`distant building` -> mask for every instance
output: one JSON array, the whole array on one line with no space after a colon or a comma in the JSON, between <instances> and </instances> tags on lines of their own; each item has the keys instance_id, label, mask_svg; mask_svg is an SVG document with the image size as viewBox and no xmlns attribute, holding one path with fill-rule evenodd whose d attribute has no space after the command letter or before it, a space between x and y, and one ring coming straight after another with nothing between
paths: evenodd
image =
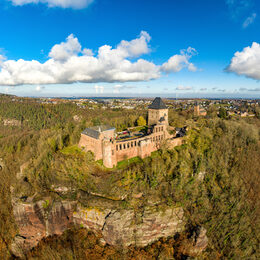
<instances>
[{"instance_id":1,"label":"distant building","mask_svg":"<svg viewBox=\"0 0 260 260\"><path fill-rule=\"evenodd\" d=\"M116 129L112 127L103 125L86 128L81 134L79 145L82 148L86 151L93 151L96 160L102 159L104 166L111 168L117 165L118 162L127 159L138 156L144 158L151 155L152 152L158 150L163 141L167 140L168 147L172 147L182 144L186 129L179 130L179 138L174 135L170 135L168 132L168 109L162 100L163 99L157 97L148 108L148 122L147 131L133 134L129 131L125 131L120 133L116 133ZM126 136L121 137L119 136L123 134Z\"/></svg>"},{"instance_id":2,"label":"distant building","mask_svg":"<svg viewBox=\"0 0 260 260\"><path fill-rule=\"evenodd\" d=\"M194 115L197 116L205 116L207 115L207 111L203 108L202 109L197 101L194 106Z\"/></svg>"}]
</instances>

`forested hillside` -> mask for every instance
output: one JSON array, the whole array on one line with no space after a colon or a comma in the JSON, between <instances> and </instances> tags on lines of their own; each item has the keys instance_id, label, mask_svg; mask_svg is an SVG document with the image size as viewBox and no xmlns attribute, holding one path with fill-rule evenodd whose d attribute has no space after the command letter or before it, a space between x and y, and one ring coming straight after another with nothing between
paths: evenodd
<instances>
[{"instance_id":1,"label":"forested hillside","mask_svg":"<svg viewBox=\"0 0 260 260\"><path fill-rule=\"evenodd\" d=\"M208 246L200 259L259 259L260 225L260 209L259 205L260 189L260 119L255 117L249 118L232 117L220 118L214 111L205 117L194 117L190 111L169 110L169 121L172 126L188 126L189 131L185 139L185 144L168 151L165 146L148 158L124 162L113 169L105 169L101 163L93 161L93 154L81 151L77 146L81 132L85 127L100 123L109 124L120 130L135 125L140 115L146 117L146 110L109 110L81 108L70 102L55 104L41 104L35 99L23 99L12 101L12 96L0 96L0 219L0 259L12 259L10 250L12 241L17 231L11 204L11 193L22 200L31 197L48 196L55 199L75 199L77 190L93 194L97 193L108 198L123 198L121 206L125 209L140 209L153 201L169 206L181 206L184 210L187 221L186 228L187 232L175 237L162 240L142 249L132 247L125 249L99 245L97 237L92 233L85 230L72 228L60 237L55 236L40 242L39 246L27 254L27 259L118 259L123 256L127 259L134 259L137 255L141 259L157 259L163 251L171 252L177 260L184 256L181 247L181 242L189 236L189 231L200 225L206 229L209 240ZM55 192L54 188L59 186L68 187L73 191L63 197ZM18 120L21 124L4 124L5 120ZM143 194L140 199L133 198L132 194ZM23 166L23 178L18 178Z\"/></svg>"}]
</instances>

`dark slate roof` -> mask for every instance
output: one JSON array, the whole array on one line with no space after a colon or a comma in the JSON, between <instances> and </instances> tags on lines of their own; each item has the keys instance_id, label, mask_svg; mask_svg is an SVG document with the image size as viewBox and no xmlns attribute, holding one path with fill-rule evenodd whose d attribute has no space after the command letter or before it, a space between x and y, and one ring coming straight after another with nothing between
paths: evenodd
<instances>
[{"instance_id":1,"label":"dark slate roof","mask_svg":"<svg viewBox=\"0 0 260 260\"><path fill-rule=\"evenodd\" d=\"M165 104L160 97L156 97L152 103L148 108L151 109L167 109L166 105Z\"/></svg>"},{"instance_id":2,"label":"dark slate roof","mask_svg":"<svg viewBox=\"0 0 260 260\"><path fill-rule=\"evenodd\" d=\"M177 133L176 132L176 137L182 137L186 135L187 127L182 127L184 128L175 128L175 129Z\"/></svg>"},{"instance_id":3,"label":"dark slate roof","mask_svg":"<svg viewBox=\"0 0 260 260\"><path fill-rule=\"evenodd\" d=\"M95 126L87 128L81 133L84 134L93 138L98 139L100 135L100 133L106 131L111 130L115 130L115 128L108 125L102 125L98 126Z\"/></svg>"}]
</instances>

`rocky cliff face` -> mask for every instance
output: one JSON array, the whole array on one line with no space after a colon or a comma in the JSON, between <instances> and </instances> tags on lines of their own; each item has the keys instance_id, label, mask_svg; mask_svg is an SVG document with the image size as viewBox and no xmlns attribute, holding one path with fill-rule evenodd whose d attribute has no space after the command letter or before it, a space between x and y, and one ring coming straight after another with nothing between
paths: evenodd
<instances>
[{"instance_id":1,"label":"rocky cliff face","mask_svg":"<svg viewBox=\"0 0 260 260\"><path fill-rule=\"evenodd\" d=\"M120 246L119 245L127 246L134 245L139 247L143 247L157 240L162 237L172 236L178 232L182 232L184 229L184 225L185 223L182 208L160 208L156 206L144 208L144 211L135 213L134 211L126 210L119 212L113 212L109 215L104 224L102 232L103 237L108 244Z\"/></svg>"},{"instance_id":2,"label":"rocky cliff face","mask_svg":"<svg viewBox=\"0 0 260 260\"><path fill-rule=\"evenodd\" d=\"M59 235L63 233L67 229L69 225L73 220L72 216L73 214L73 209L75 202L64 201L62 202L56 202L50 205L49 200L43 200L33 203L29 203L15 202L13 205L13 211L16 223L19 231L14 240L12 246L12 250L15 255L22 256L24 252L28 251L28 250L37 245L40 240L45 237L56 234Z\"/></svg>"},{"instance_id":3,"label":"rocky cliff face","mask_svg":"<svg viewBox=\"0 0 260 260\"><path fill-rule=\"evenodd\" d=\"M172 236L178 232L183 231L185 223L183 211L180 207L175 208L154 206L145 208L140 213L133 210L123 209L125 210L90 207L85 207L74 201L63 201L53 202L48 199L39 201L27 203L16 201L13 205L14 216L19 231L12 245L12 250L15 255L21 256L27 251L38 244L42 238L55 234L60 235L72 224L79 225L102 235L104 243L115 246L121 246L125 247L130 245L141 246L145 246L157 240L162 237Z\"/></svg>"}]
</instances>

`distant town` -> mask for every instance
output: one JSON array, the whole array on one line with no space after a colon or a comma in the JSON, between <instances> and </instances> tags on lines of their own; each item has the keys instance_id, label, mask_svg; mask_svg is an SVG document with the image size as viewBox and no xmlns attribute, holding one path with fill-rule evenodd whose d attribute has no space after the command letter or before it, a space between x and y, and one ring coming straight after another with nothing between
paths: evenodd
<instances>
[{"instance_id":1,"label":"distant town","mask_svg":"<svg viewBox=\"0 0 260 260\"><path fill-rule=\"evenodd\" d=\"M164 101L168 108L173 110L182 111L194 111L194 106L199 105L199 115L206 116L208 111L212 110L216 111L223 107L227 113L227 115L231 116L252 117L256 115L256 109L260 103L260 99L183 99L166 98ZM22 98L14 96L12 99L13 102L23 102L28 99L34 100L39 103L44 104L49 104L72 103L76 104L79 108L92 110L97 109L111 109L115 110L120 109L132 110L141 109L139 110L147 109L153 98L104 98L93 97L89 98L38 98L34 99L28 98Z\"/></svg>"}]
</instances>

